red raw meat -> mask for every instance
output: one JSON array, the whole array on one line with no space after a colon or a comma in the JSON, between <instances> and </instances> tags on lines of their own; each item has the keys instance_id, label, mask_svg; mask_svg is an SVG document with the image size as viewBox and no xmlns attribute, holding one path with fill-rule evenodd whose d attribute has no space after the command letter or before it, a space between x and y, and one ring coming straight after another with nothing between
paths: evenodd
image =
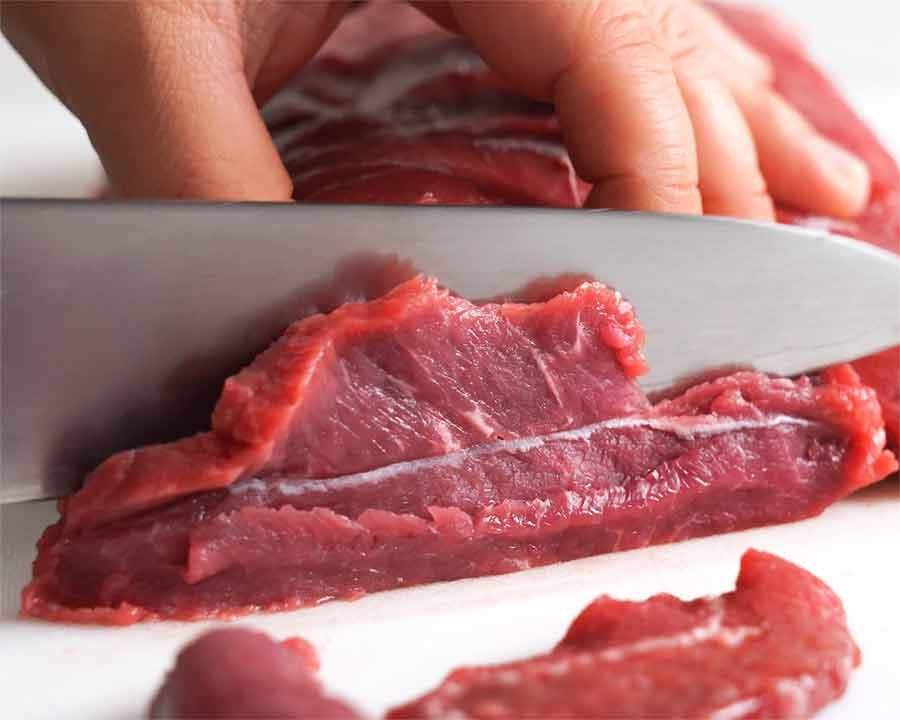
<instances>
[{"instance_id":1,"label":"red raw meat","mask_svg":"<svg viewBox=\"0 0 900 720\"><path fill-rule=\"evenodd\" d=\"M679 397L651 407L631 376L643 369L640 329L629 306L601 284L586 284L541 303L476 306L437 290L433 282L415 278L372 303L345 306L329 316L302 321L228 384L215 414L251 452L267 458L252 477L200 493L187 461L171 472L173 456L190 457L201 477L220 460L196 451L222 430L191 440L136 450L140 462L111 459L92 475L86 488L63 507L64 518L42 536L33 581L23 593L24 613L53 619L116 624L151 618L189 619L295 607L418 583L506 572L577 557L809 517L844 495L885 476L898 466L885 446L878 400L847 365L812 379L775 379L754 373L740 373L692 388ZM325 466L341 475L310 476L310 457L329 458ZM319 445L297 441L305 421L314 422ZM384 447L384 461L375 468L366 442ZM402 423L380 413L380 404L395 406ZM337 411L346 429L336 433L329 420ZM81 508L81 523L71 523L72 508ZM380 422L392 423L393 434L381 432ZM311 368L309 356L324 358Z\"/></svg>"},{"instance_id":2,"label":"red raw meat","mask_svg":"<svg viewBox=\"0 0 900 720\"><path fill-rule=\"evenodd\" d=\"M589 187L576 176L563 146L557 123L550 106L526 100L507 90L463 41L452 36L406 5L375 4L348 17L311 66L266 111L287 166L295 182L295 198L301 201L442 204L507 204L576 207L582 204ZM781 222L827 229L900 253L900 173L895 162L825 78L810 62L800 41L777 18L762 10L738 6L714 5L725 22L772 60L776 71L775 87L827 136L858 155L868 165L872 180L871 198L863 214L853 222L803 214L782 206L777 212ZM900 348L893 348L856 365L862 378L878 390L890 439L896 449L900 427Z\"/></svg>"},{"instance_id":3,"label":"red raw meat","mask_svg":"<svg viewBox=\"0 0 900 720\"><path fill-rule=\"evenodd\" d=\"M179 653L175 666L169 673L151 705L148 717L162 719L247 720L251 718L266 718L319 720L332 719L355 720L361 717L351 706L326 694L315 676L318 664L314 648L301 638L292 638L278 644L259 632L238 628L211 631L193 641Z\"/></svg>"},{"instance_id":4,"label":"red raw meat","mask_svg":"<svg viewBox=\"0 0 900 720\"><path fill-rule=\"evenodd\" d=\"M766 553L749 549L743 556L735 592L686 602L665 593L641 602L620 601L604 596L597 599L578 616L559 645L548 654L505 665L465 668L452 672L437 689L409 704L389 712L388 718L709 718L713 720L756 718L806 718L843 694L853 668L860 663L860 654L847 628L845 614L839 598L821 580L797 566Z\"/></svg>"},{"instance_id":5,"label":"red raw meat","mask_svg":"<svg viewBox=\"0 0 900 720\"><path fill-rule=\"evenodd\" d=\"M227 380L213 415L213 430L176 443L150 446L114 455L89 475L82 490L64 504L65 531L82 529L155 507L191 492L223 487L248 476L288 472L298 477L328 477L363 471L400 461L436 455L493 439L537 435L646 409L649 404L636 383L627 381L647 369L640 351L644 336L629 304L600 284L584 285L574 293L559 295L545 303L476 306L439 288L434 280L414 278L372 303L350 303L325 316L319 315L294 323L277 342L240 373ZM581 344L579 353L570 352L573 340Z\"/></svg>"}]
</instances>

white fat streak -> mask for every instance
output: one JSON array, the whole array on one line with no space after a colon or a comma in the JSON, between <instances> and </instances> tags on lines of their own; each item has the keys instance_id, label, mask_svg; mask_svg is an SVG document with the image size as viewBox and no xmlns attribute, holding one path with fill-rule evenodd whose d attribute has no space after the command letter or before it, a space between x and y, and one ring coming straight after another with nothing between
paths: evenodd
<instances>
[{"instance_id":1,"label":"white fat streak","mask_svg":"<svg viewBox=\"0 0 900 720\"><path fill-rule=\"evenodd\" d=\"M789 702L788 714L792 717L807 717L810 710L810 697L815 685L814 679L807 674L794 679L782 679L777 681L775 685L776 692Z\"/></svg>"},{"instance_id":2,"label":"white fat streak","mask_svg":"<svg viewBox=\"0 0 900 720\"><path fill-rule=\"evenodd\" d=\"M477 147L482 147L504 151L524 150L555 159L565 163L568 159L568 155L560 143L553 141L513 136L511 137L500 137L476 138L472 143Z\"/></svg>"},{"instance_id":3,"label":"white fat streak","mask_svg":"<svg viewBox=\"0 0 900 720\"><path fill-rule=\"evenodd\" d=\"M356 110L364 114L375 114L392 105L400 98L404 97L412 90L430 81L451 73L468 73L485 68L484 62L473 52L461 53L458 47L452 48L436 57L419 63L399 62L389 67L384 71L376 75L375 80L367 86L358 97L356 103Z\"/></svg>"},{"instance_id":4,"label":"white fat streak","mask_svg":"<svg viewBox=\"0 0 900 720\"><path fill-rule=\"evenodd\" d=\"M759 635L762 631L759 627L747 626L723 627L725 607L724 601L720 596L707 600L713 609L712 614L705 622L686 631L644 639L628 644L600 651L586 650L573 655L568 655L546 665L541 670L548 674L558 676L568 673L573 665L593 665L598 659L610 662L619 662L631 656L661 650L687 648L706 643L714 642L727 647L737 647L748 637Z\"/></svg>"},{"instance_id":5,"label":"white fat streak","mask_svg":"<svg viewBox=\"0 0 900 720\"><path fill-rule=\"evenodd\" d=\"M335 106L314 96L311 92L314 88L301 86L297 88L276 94L262 109L262 114L267 123L274 124L279 124L288 120L298 114L314 114L319 117L340 118L348 114L344 109ZM361 83L358 79L347 79L336 73L329 73L320 85L327 87L328 94L345 100L357 94Z\"/></svg>"},{"instance_id":6,"label":"white fat streak","mask_svg":"<svg viewBox=\"0 0 900 720\"><path fill-rule=\"evenodd\" d=\"M558 406L563 408L563 403L555 381L548 369L542 353L536 349L532 349L532 355L541 373L548 388L552 394Z\"/></svg>"},{"instance_id":7,"label":"white fat streak","mask_svg":"<svg viewBox=\"0 0 900 720\"><path fill-rule=\"evenodd\" d=\"M736 647L747 637L760 634L761 628L749 626L723 627L725 607L722 597L709 598L713 613L706 622L689 630L670 635L644 639L627 645L598 652L586 651L550 663L541 668L543 673L558 677L567 674L572 666L593 663L598 659L615 662L633 655L662 649L683 648L709 642L717 642L728 647ZM448 682L423 707L426 717L457 717L447 713L447 703L456 699L465 692L463 686L456 682ZM749 698L722 707L710 714L706 720L737 720L754 711L760 704L757 698ZM504 668L491 675L491 681L497 684L511 686L521 681L521 673L514 668ZM805 676L798 681L780 681L784 683L801 683L805 689L812 678Z\"/></svg>"},{"instance_id":8,"label":"white fat streak","mask_svg":"<svg viewBox=\"0 0 900 720\"><path fill-rule=\"evenodd\" d=\"M243 481L233 486L233 492L240 493L252 491L265 492L267 485L263 481L257 478L253 478Z\"/></svg>"},{"instance_id":9,"label":"white fat streak","mask_svg":"<svg viewBox=\"0 0 900 720\"><path fill-rule=\"evenodd\" d=\"M459 710L447 708L446 703L454 700L462 694L464 690L463 686L454 681L448 681L429 699L423 704L422 708L424 717L433 718L441 718L444 720L465 720L467 716Z\"/></svg>"},{"instance_id":10,"label":"white fat streak","mask_svg":"<svg viewBox=\"0 0 900 720\"><path fill-rule=\"evenodd\" d=\"M494 433L494 428L488 423L488 419L476 405L472 411L463 411L462 414L470 423L474 428L480 432L486 437L490 437Z\"/></svg>"},{"instance_id":11,"label":"white fat streak","mask_svg":"<svg viewBox=\"0 0 900 720\"><path fill-rule=\"evenodd\" d=\"M460 449L461 446L452 433L448 424L442 420L435 420L435 429L444 445L444 450L447 452L453 452Z\"/></svg>"},{"instance_id":12,"label":"white fat streak","mask_svg":"<svg viewBox=\"0 0 900 720\"><path fill-rule=\"evenodd\" d=\"M388 123L381 113L378 117L387 124L370 135L372 141L385 140L412 141L429 134L455 132L475 135L473 142L487 144L487 140L478 137L478 133L488 132L495 133L507 132L506 116L488 115L482 110L466 110L449 115L429 116L422 120L408 121L405 117L402 123ZM352 111L332 109L294 127L280 130L276 134L275 141L280 150L285 151L284 160L288 163L303 161L310 163L329 153L347 149L347 142L293 146L297 139L328 122L354 116ZM574 170L560 143L549 141L534 141L530 149L545 155L552 156L568 166L574 179ZM499 144L507 141L499 137L491 139L497 149L502 149ZM511 136L508 141L507 149L512 149L518 139ZM573 192L578 190L573 178L572 183Z\"/></svg>"},{"instance_id":13,"label":"white fat streak","mask_svg":"<svg viewBox=\"0 0 900 720\"><path fill-rule=\"evenodd\" d=\"M583 354L584 344L583 340L584 336L584 329L581 320L581 307L579 309L575 319L575 341L572 346L572 352L577 355Z\"/></svg>"},{"instance_id":14,"label":"white fat streak","mask_svg":"<svg viewBox=\"0 0 900 720\"><path fill-rule=\"evenodd\" d=\"M598 655L601 659L611 661L620 661L632 655L666 649L687 648L703 643L714 641L727 647L737 647L748 637L757 635L762 631L757 627L747 626L723 627L724 613L724 604L721 598L716 598L709 601L716 608L712 616L704 623L682 632L664 636L647 638L630 644L602 651Z\"/></svg>"},{"instance_id":15,"label":"white fat streak","mask_svg":"<svg viewBox=\"0 0 900 720\"><path fill-rule=\"evenodd\" d=\"M744 717L758 709L760 705L759 699L755 698L750 698L741 700L722 707L711 713L706 720L738 720Z\"/></svg>"},{"instance_id":16,"label":"white fat streak","mask_svg":"<svg viewBox=\"0 0 900 720\"><path fill-rule=\"evenodd\" d=\"M285 495L300 495L314 491L338 490L381 482L397 475L416 474L438 468L458 468L468 461L496 453L523 453L556 441L588 442L593 435L609 430L622 430L644 428L671 433L680 438L688 440L744 430L766 429L783 425L807 426L815 424L808 420L778 414L762 419L752 419L723 421L705 417L696 421L692 418L613 418L578 428L525 438L494 441L434 457L400 462L368 471L326 479L286 479L278 483L280 492ZM231 492L239 493L260 487L258 478L230 485Z\"/></svg>"},{"instance_id":17,"label":"white fat streak","mask_svg":"<svg viewBox=\"0 0 900 720\"><path fill-rule=\"evenodd\" d=\"M557 142L530 138L512 137L498 138L481 138L474 140L474 145L507 151L523 150L555 159L565 166L568 173L569 189L573 198L578 199L579 196L577 178L571 159L563 146Z\"/></svg>"}]
</instances>

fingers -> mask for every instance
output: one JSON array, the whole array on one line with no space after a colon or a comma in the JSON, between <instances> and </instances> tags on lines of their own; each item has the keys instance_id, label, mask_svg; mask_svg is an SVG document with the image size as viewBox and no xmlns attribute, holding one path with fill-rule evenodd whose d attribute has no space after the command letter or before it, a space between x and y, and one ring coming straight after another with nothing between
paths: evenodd
<instances>
[{"instance_id":1,"label":"fingers","mask_svg":"<svg viewBox=\"0 0 900 720\"><path fill-rule=\"evenodd\" d=\"M682 95L690 116L696 143L701 193L704 213L760 220L772 220L774 215L773 205L760 170L753 138L740 109L729 91L717 75L712 55L695 33L687 15L681 12L683 7L679 2L655 2L656 14L654 20L665 38ZM751 55L747 60L755 73L765 69L754 64Z\"/></svg>"},{"instance_id":2,"label":"fingers","mask_svg":"<svg viewBox=\"0 0 900 720\"><path fill-rule=\"evenodd\" d=\"M868 172L862 163L820 135L771 89L772 64L725 27L708 9L687 0L609 0L591 3L418 3L444 26L466 34L488 62L526 93L555 102L568 147L580 176L596 185L588 204L633 209L697 211L697 185L705 212L760 219L772 218L772 198L798 209L850 218L864 207L868 193Z\"/></svg>"},{"instance_id":3,"label":"fingers","mask_svg":"<svg viewBox=\"0 0 900 720\"><path fill-rule=\"evenodd\" d=\"M261 106L272 96L304 65L309 61L338 25L348 6L347 0L314 2L306 0L302 2L258 2L245 11L245 70L257 104Z\"/></svg>"},{"instance_id":4,"label":"fingers","mask_svg":"<svg viewBox=\"0 0 900 720\"><path fill-rule=\"evenodd\" d=\"M752 48L721 22L715 14L698 2L691 1L681 3L685 21L699 41L704 45L716 67L722 69L732 81L750 85L769 85L774 79L774 69L768 59Z\"/></svg>"},{"instance_id":5,"label":"fingers","mask_svg":"<svg viewBox=\"0 0 900 720\"><path fill-rule=\"evenodd\" d=\"M684 6L693 28L702 34L714 54L714 67L729 69L719 75L735 98L755 141L759 165L771 194L779 203L804 211L844 218L854 218L865 206L869 191L869 173L864 163L819 133L792 107L772 89L773 72L771 66L730 31L710 11L691 1Z\"/></svg>"},{"instance_id":6,"label":"fingers","mask_svg":"<svg viewBox=\"0 0 900 720\"><path fill-rule=\"evenodd\" d=\"M782 204L805 211L847 219L854 217L865 207L869 192L869 173L864 163L820 134L792 107L774 92L767 88L740 91L736 95L756 141L760 166L774 197Z\"/></svg>"},{"instance_id":7,"label":"fingers","mask_svg":"<svg viewBox=\"0 0 900 720\"><path fill-rule=\"evenodd\" d=\"M451 5L455 22L491 66L527 95L554 101L569 152L580 176L595 186L588 199L588 206L678 212L701 212L696 153L690 120L668 56L648 18L642 0L598 0L594 2L456 2Z\"/></svg>"}]
</instances>

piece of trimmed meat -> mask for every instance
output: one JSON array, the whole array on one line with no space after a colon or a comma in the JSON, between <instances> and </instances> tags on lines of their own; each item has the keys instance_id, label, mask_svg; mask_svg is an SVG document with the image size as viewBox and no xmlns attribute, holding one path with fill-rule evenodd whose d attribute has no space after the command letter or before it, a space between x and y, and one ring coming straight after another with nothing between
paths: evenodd
<instances>
[{"instance_id":1,"label":"piece of trimmed meat","mask_svg":"<svg viewBox=\"0 0 900 720\"><path fill-rule=\"evenodd\" d=\"M576 207L582 204L590 188L577 177L563 146L558 124L550 106L525 99L506 88L464 41L446 32L404 4L373 4L350 15L311 64L265 110L295 187L295 198L301 201L440 204L504 204ZM859 156L868 166L872 181L871 197L862 215L852 222L801 213L787 207L778 208L779 221L845 234L900 253L900 173L895 162L806 55L801 41L774 16L762 10L739 6L713 5L724 21L773 62L776 89L825 135ZM889 437L896 449L900 427L900 347L857 363L857 370L879 393Z\"/></svg>"},{"instance_id":2,"label":"piece of trimmed meat","mask_svg":"<svg viewBox=\"0 0 900 720\"><path fill-rule=\"evenodd\" d=\"M347 704L326 694L315 675L318 665L315 649L301 638L292 638L278 644L263 633L241 628L231 628L211 631L194 640L179 652L174 668L169 672L150 707L149 718L164 720L249 720L255 718L277 718L281 720L354 720L362 717Z\"/></svg>"},{"instance_id":3,"label":"piece of trimmed meat","mask_svg":"<svg viewBox=\"0 0 900 720\"><path fill-rule=\"evenodd\" d=\"M595 283L551 298L544 303L475 305L440 288L435 280L414 277L372 303L349 303L326 315L318 315L295 323L248 367L226 381L212 418L212 430L179 442L150 446L113 455L87 477L83 489L65 502L64 521L66 531L83 529L158 506L193 492L227 486L246 477L286 473L299 477L325 478L372 469L397 462L451 452L494 439L528 437L641 411L649 404L633 378L647 369L640 351L644 336L630 305L615 292Z\"/></svg>"},{"instance_id":4,"label":"piece of trimmed meat","mask_svg":"<svg viewBox=\"0 0 900 720\"><path fill-rule=\"evenodd\" d=\"M507 572L601 553L809 517L841 497L896 470L896 461L884 448L884 429L876 396L846 365L815 378L777 379L746 371L694 387L678 397L651 407L631 376L641 369L640 329L629 306L604 286L591 282L542 303L474 306L437 290L434 282L415 278L372 303L345 306L331 315L300 322L227 385L214 418L232 428L231 447L243 436L245 453L269 458L213 486L197 484L222 457L205 449L217 433L115 457L92 474L85 489L63 506L63 518L42 536L33 580L23 594L24 613L57 620L122 623L151 618L189 619L289 608L420 583ZM319 444L296 441L305 422L313 423ZM329 468L337 473L315 477L311 457Z\"/></svg>"},{"instance_id":5,"label":"piece of trimmed meat","mask_svg":"<svg viewBox=\"0 0 900 720\"><path fill-rule=\"evenodd\" d=\"M574 621L563 640L548 654L497 666L462 668L451 673L438 688L409 704L390 711L388 718L617 718L675 717L732 720L755 718L807 718L843 694L853 668L860 663L860 654L849 632L841 601L827 585L810 573L771 554L750 550L743 555L735 592L686 602L665 593L640 602L625 602L602 596L589 605Z\"/></svg>"}]
</instances>

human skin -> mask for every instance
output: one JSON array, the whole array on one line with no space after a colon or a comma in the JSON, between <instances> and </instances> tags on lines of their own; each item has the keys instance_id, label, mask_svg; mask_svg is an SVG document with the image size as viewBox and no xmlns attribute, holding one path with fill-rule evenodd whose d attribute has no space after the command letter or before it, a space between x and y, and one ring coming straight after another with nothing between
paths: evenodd
<instances>
[{"instance_id":1,"label":"human skin","mask_svg":"<svg viewBox=\"0 0 900 720\"><path fill-rule=\"evenodd\" d=\"M417 6L444 26L467 37L491 67L521 93L554 103L575 169L593 186L587 206L666 212L705 213L772 220L772 198L784 206L849 219L863 208L868 194L868 172L861 162L820 135L772 89L770 65L694 0L484 1L418 2ZM39 76L84 124L117 194L122 196L275 201L289 201L293 187L258 110L320 48L347 9L347 2L288 2L236 0L137 0L133 2L39 2L15 0L3 3L3 31Z\"/></svg>"}]
</instances>

